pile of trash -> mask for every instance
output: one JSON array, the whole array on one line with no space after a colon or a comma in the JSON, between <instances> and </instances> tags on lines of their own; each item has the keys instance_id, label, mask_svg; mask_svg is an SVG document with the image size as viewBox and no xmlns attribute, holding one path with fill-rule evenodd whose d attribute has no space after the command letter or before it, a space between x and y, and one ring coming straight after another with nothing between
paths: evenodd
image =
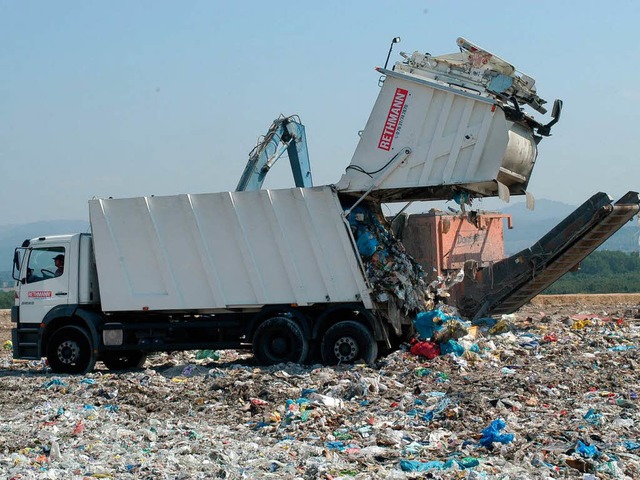
<instances>
[{"instance_id":1,"label":"pile of trash","mask_svg":"<svg viewBox=\"0 0 640 480\"><path fill-rule=\"evenodd\" d=\"M464 272L460 271L451 276L439 276L427 284L427 277L421 265L406 252L402 243L396 239L382 213L378 204L365 204L351 209L347 218L361 259L365 269L366 276L372 287L372 296L375 302L383 305L382 309L387 311L387 316L397 335L402 335L402 324L410 324L417 313L433 311L435 307L449 297L448 288L464 280Z\"/></svg>"},{"instance_id":2,"label":"pile of trash","mask_svg":"<svg viewBox=\"0 0 640 480\"><path fill-rule=\"evenodd\" d=\"M101 478L128 479L151 478L177 479L218 478L338 479L407 478L504 479L527 478L640 479L640 355L640 314L637 308L606 312L558 310L544 313L528 307L511 316L467 324L444 311L417 320L418 342L432 341L441 351L431 358L413 352L413 344L380 359L376 364L332 367L285 364L268 367L255 366L250 355L237 351L205 351L154 355L143 368L115 374L99 365L95 373L75 376L51 375L44 361L12 361L9 348L0 350L0 406L0 470L2 478Z\"/></svg>"},{"instance_id":3,"label":"pile of trash","mask_svg":"<svg viewBox=\"0 0 640 480\"><path fill-rule=\"evenodd\" d=\"M387 226L381 211L374 210L373 206L357 206L351 210L348 219L359 253L364 265L367 277L372 286L373 298L379 303L389 303L406 314L414 312L433 309L434 304L434 298L425 282L423 269L411 256L407 254L402 243L395 239Z\"/></svg>"}]
</instances>

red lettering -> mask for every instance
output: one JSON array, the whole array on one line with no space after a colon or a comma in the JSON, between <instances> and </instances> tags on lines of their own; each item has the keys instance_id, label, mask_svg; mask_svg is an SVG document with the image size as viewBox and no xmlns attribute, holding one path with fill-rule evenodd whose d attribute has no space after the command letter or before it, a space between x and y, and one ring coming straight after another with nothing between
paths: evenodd
<instances>
[{"instance_id":1,"label":"red lettering","mask_svg":"<svg viewBox=\"0 0 640 480\"><path fill-rule=\"evenodd\" d=\"M397 128L400 116L405 104L408 93L406 89L397 88L384 125L378 145L378 148L388 151L391 149L392 144Z\"/></svg>"},{"instance_id":2,"label":"red lettering","mask_svg":"<svg viewBox=\"0 0 640 480\"><path fill-rule=\"evenodd\" d=\"M28 297L31 298L48 298L52 297L52 292L50 291L29 291L28 293Z\"/></svg>"}]
</instances>

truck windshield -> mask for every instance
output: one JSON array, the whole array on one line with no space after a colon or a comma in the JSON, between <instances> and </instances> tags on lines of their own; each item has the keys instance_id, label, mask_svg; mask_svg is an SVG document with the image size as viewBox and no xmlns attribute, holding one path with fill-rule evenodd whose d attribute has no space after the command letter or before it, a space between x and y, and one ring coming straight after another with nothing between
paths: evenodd
<instances>
[{"instance_id":1,"label":"truck windshield","mask_svg":"<svg viewBox=\"0 0 640 480\"><path fill-rule=\"evenodd\" d=\"M27 269L27 283L33 283L60 276L64 274L64 267L65 251L64 247L48 247L44 248L36 248L32 249L29 258Z\"/></svg>"}]
</instances>

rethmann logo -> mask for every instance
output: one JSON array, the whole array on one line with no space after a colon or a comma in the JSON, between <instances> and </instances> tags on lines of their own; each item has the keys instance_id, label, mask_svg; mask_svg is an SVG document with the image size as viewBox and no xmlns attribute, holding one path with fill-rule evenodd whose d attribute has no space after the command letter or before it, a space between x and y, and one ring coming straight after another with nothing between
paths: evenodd
<instances>
[{"instance_id":1,"label":"rethmann logo","mask_svg":"<svg viewBox=\"0 0 640 480\"><path fill-rule=\"evenodd\" d=\"M50 291L29 291L28 293L28 297L31 298L47 298L52 297L52 292Z\"/></svg>"},{"instance_id":2,"label":"rethmann logo","mask_svg":"<svg viewBox=\"0 0 640 480\"><path fill-rule=\"evenodd\" d=\"M408 90L400 88L397 88L395 92L391 106L389 110L381 136L377 148L389 151L391 148L393 141L405 103L408 94Z\"/></svg>"}]
</instances>

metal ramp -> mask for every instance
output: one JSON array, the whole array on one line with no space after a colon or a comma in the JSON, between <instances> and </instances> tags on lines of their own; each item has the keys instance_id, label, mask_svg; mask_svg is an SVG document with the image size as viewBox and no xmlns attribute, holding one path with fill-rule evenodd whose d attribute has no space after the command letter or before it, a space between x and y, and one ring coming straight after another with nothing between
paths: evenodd
<instances>
[{"instance_id":1,"label":"metal ramp","mask_svg":"<svg viewBox=\"0 0 640 480\"><path fill-rule=\"evenodd\" d=\"M474 278L469 278L452 289L452 296L457 299L458 307L463 315L477 318L488 315L511 313L522 306L565 274L573 269L585 258L630 220L640 209L640 198L637 192L629 192L614 204L605 193L600 192L594 195L531 247L478 272Z\"/></svg>"}]
</instances>

